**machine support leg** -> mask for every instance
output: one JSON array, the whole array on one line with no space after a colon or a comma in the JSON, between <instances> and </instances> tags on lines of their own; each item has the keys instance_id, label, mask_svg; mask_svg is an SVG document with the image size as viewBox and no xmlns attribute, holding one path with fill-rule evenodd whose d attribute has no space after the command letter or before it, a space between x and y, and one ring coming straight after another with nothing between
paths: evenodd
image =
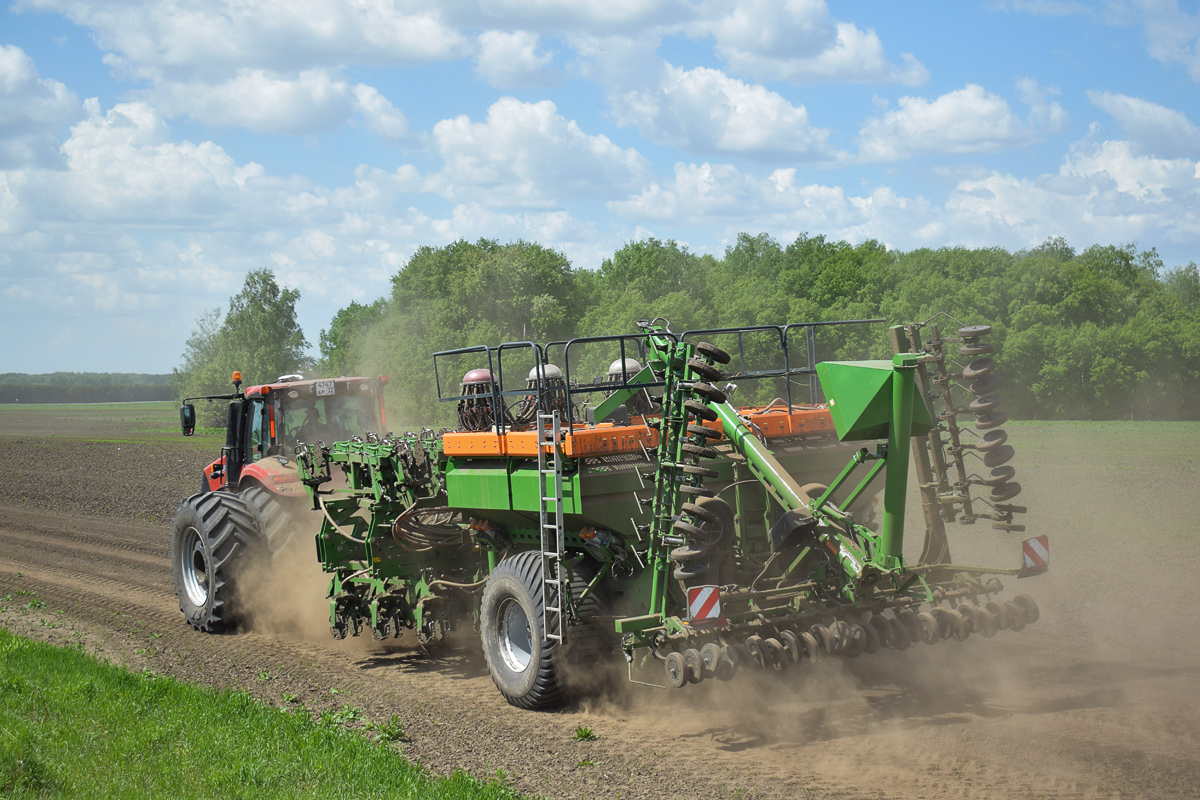
<instances>
[{"instance_id":1,"label":"machine support leg","mask_svg":"<svg viewBox=\"0 0 1200 800\"><path fill-rule=\"evenodd\" d=\"M893 359L892 394L892 419L889 428L886 487L881 536L882 555L889 560L902 558L903 542L903 532L910 450L910 444L916 368L915 356L911 354L898 354Z\"/></svg>"}]
</instances>

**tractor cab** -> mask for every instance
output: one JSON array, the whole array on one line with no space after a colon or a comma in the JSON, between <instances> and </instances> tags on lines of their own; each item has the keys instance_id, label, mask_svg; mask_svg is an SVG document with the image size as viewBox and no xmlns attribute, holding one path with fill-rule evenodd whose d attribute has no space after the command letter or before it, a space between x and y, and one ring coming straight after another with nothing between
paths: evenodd
<instances>
[{"instance_id":1,"label":"tractor cab","mask_svg":"<svg viewBox=\"0 0 1200 800\"><path fill-rule=\"evenodd\" d=\"M213 491L224 488L237 491L243 480L253 479L274 493L302 496L304 492L296 472L294 456L301 445L334 442L365 436L368 431L382 432L385 421L381 390L388 378L343 377L335 379L305 380L301 375L285 375L271 383L241 389L241 373L233 374L234 394L186 398L180 412L183 436L194 434L196 415L192 400L229 400L225 443L221 457L204 468L201 491Z\"/></svg>"}]
</instances>

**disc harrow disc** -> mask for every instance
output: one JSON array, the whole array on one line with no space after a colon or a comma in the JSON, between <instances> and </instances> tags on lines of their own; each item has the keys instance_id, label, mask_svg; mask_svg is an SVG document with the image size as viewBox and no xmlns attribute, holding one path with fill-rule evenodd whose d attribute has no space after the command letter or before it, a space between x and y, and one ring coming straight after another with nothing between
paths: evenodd
<instances>
[{"instance_id":1,"label":"disc harrow disc","mask_svg":"<svg viewBox=\"0 0 1200 800\"><path fill-rule=\"evenodd\" d=\"M875 627L869 622L857 626L864 636L864 644L863 653L867 655L873 655L879 651L882 645L882 641Z\"/></svg>"},{"instance_id":2,"label":"disc harrow disc","mask_svg":"<svg viewBox=\"0 0 1200 800\"><path fill-rule=\"evenodd\" d=\"M1012 601L1021 611L1026 624L1034 624L1040 617L1040 611L1035 601L1029 595L1021 594L1014 597Z\"/></svg>"},{"instance_id":3,"label":"disc harrow disc","mask_svg":"<svg viewBox=\"0 0 1200 800\"><path fill-rule=\"evenodd\" d=\"M983 378L974 381L969 384L968 389L970 393L976 396L983 396L993 394L999 388L1002 383L1001 379L994 373Z\"/></svg>"},{"instance_id":4,"label":"disc harrow disc","mask_svg":"<svg viewBox=\"0 0 1200 800\"><path fill-rule=\"evenodd\" d=\"M1015 469L1010 466L1002 466L991 470L981 478L982 483L989 486L998 486L1007 482L1015 475Z\"/></svg>"},{"instance_id":5,"label":"disc harrow disc","mask_svg":"<svg viewBox=\"0 0 1200 800\"><path fill-rule=\"evenodd\" d=\"M991 357L984 357L973 360L963 371L963 378L969 381L975 381L984 378L989 375L995 370L996 362Z\"/></svg>"},{"instance_id":6,"label":"disc harrow disc","mask_svg":"<svg viewBox=\"0 0 1200 800\"><path fill-rule=\"evenodd\" d=\"M702 341L695 344L695 351L703 356L721 364L728 364L730 361L730 355L725 351L719 347L711 343Z\"/></svg>"},{"instance_id":7,"label":"disc harrow disc","mask_svg":"<svg viewBox=\"0 0 1200 800\"><path fill-rule=\"evenodd\" d=\"M803 646L799 638L794 631L784 629L779 632L778 638L784 647L790 662L795 663L799 662L803 657Z\"/></svg>"},{"instance_id":8,"label":"disc harrow disc","mask_svg":"<svg viewBox=\"0 0 1200 800\"><path fill-rule=\"evenodd\" d=\"M968 617L963 613L957 609L949 609L948 612L952 621L952 628L951 633L954 638L959 641L964 641L969 638L971 631L971 623Z\"/></svg>"},{"instance_id":9,"label":"disc harrow disc","mask_svg":"<svg viewBox=\"0 0 1200 800\"><path fill-rule=\"evenodd\" d=\"M723 391L708 383L697 382L693 385L692 390L695 394L701 397L708 402L719 403L723 403L727 401L727 396Z\"/></svg>"},{"instance_id":10,"label":"disc harrow disc","mask_svg":"<svg viewBox=\"0 0 1200 800\"><path fill-rule=\"evenodd\" d=\"M871 617L869 621L870 627L875 630L881 647L892 647L893 628L889 620L881 615L877 614Z\"/></svg>"},{"instance_id":11,"label":"disc harrow disc","mask_svg":"<svg viewBox=\"0 0 1200 800\"><path fill-rule=\"evenodd\" d=\"M787 667L790 662L783 644L777 639L773 637L768 637L763 640L763 650L766 666L775 671L781 671Z\"/></svg>"},{"instance_id":12,"label":"disc harrow disc","mask_svg":"<svg viewBox=\"0 0 1200 800\"><path fill-rule=\"evenodd\" d=\"M972 603L962 603L958 609L966 615L971 625L972 632L979 634L986 638L990 638L995 635L998 629L997 621L992 613Z\"/></svg>"},{"instance_id":13,"label":"disc harrow disc","mask_svg":"<svg viewBox=\"0 0 1200 800\"><path fill-rule=\"evenodd\" d=\"M721 646L714 642L708 642L699 650L702 663L703 675L705 679L709 678L716 677L718 673L718 668L724 654Z\"/></svg>"},{"instance_id":14,"label":"disc harrow disc","mask_svg":"<svg viewBox=\"0 0 1200 800\"><path fill-rule=\"evenodd\" d=\"M701 506L688 502L683 502L681 509L683 513L692 515L703 522L716 523L720 520L715 513Z\"/></svg>"},{"instance_id":15,"label":"disc harrow disc","mask_svg":"<svg viewBox=\"0 0 1200 800\"><path fill-rule=\"evenodd\" d=\"M1021 490L1021 485L1016 482L1010 482L993 487L989 495L989 499L994 503L1001 503L1011 499L1020 494Z\"/></svg>"},{"instance_id":16,"label":"disc harrow disc","mask_svg":"<svg viewBox=\"0 0 1200 800\"><path fill-rule=\"evenodd\" d=\"M736 675L737 669L737 662L727 649L723 649L722 654L716 666L715 677L721 681L729 681Z\"/></svg>"},{"instance_id":17,"label":"disc harrow disc","mask_svg":"<svg viewBox=\"0 0 1200 800\"><path fill-rule=\"evenodd\" d=\"M810 634L820 646L823 655L834 655L838 652L835 648L836 643L830 628L820 624L815 624L809 630Z\"/></svg>"},{"instance_id":18,"label":"disc harrow disc","mask_svg":"<svg viewBox=\"0 0 1200 800\"><path fill-rule=\"evenodd\" d=\"M978 438L974 445L976 449L982 452L988 452L1004 445L1007 439L1007 433L1003 430L998 428L989 430L984 434Z\"/></svg>"},{"instance_id":19,"label":"disc harrow disc","mask_svg":"<svg viewBox=\"0 0 1200 800\"><path fill-rule=\"evenodd\" d=\"M713 448L701 445L697 445L685 442L681 446L682 452L689 455L709 459L714 459L719 458L720 454Z\"/></svg>"},{"instance_id":20,"label":"disc harrow disc","mask_svg":"<svg viewBox=\"0 0 1200 800\"><path fill-rule=\"evenodd\" d=\"M703 578L708 572L708 565L701 562L689 562L691 563L679 564L673 571L673 577L677 580L685 582L692 582Z\"/></svg>"},{"instance_id":21,"label":"disc harrow disc","mask_svg":"<svg viewBox=\"0 0 1200 800\"><path fill-rule=\"evenodd\" d=\"M896 612L896 617L907 629L910 640L914 642L921 641L921 625L917 618L916 612L910 608L906 608Z\"/></svg>"},{"instance_id":22,"label":"disc harrow disc","mask_svg":"<svg viewBox=\"0 0 1200 800\"><path fill-rule=\"evenodd\" d=\"M953 617L949 609L942 607L934 607L928 613L936 620L938 628L938 634L940 639L948 639L953 635L955 622Z\"/></svg>"},{"instance_id":23,"label":"disc harrow disc","mask_svg":"<svg viewBox=\"0 0 1200 800\"><path fill-rule=\"evenodd\" d=\"M990 612L996 620L998 629L1006 630L1011 627L1009 616L1009 611L1004 604L994 601L989 601L985 607L985 611Z\"/></svg>"},{"instance_id":24,"label":"disc harrow disc","mask_svg":"<svg viewBox=\"0 0 1200 800\"><path fill-rule=\"evenodd\" d=\"M905 651L911 646L912 640L908 627L899 619L893 618L887 621L891 629L891 635L889 639L889 646L898 651Z\"/></svg>"},{"instance_id":25,"label":"disc harrow disc","mask_svg":"<svg viewBox=\"0 0 1200 800\"><path fill-rule=\"evenodd\" d=\"M683 654L678 652L672 652L666 656L664 665L667 684L673 688L680 688L688 683L687 669Z\"/></svg>"},{"instance_id":26,"label":"disc harrow disc","mask_svg":"<svg viewBox=\"0 0 1200 800\"><path fill-rule=\"evenodd\" d=\"M1011 445L1003 444L987 451L983 460L985 465L990 468L999 466L1005 464L1015 456L1015 450Z\"/></svg>"},{"instance_id":27,"label":"disc harrow disc","mask_svg":"<svg viewBox=\"0 0 1200 800\"><path fill-rule=\"evenodd\" d=\"M918 632L920 640L926 644L933 645L941 639L940 626L936 618L930 612L923 612L916 615L919 628Z\"/></svg>"},{"instance_id":28,"label":"disc harrow disc","mask_svg":"<svg viewBox=\"0 0 1200 800\"><path fill-rule=\"evenodd\" d=\"M724 377L721 370L698 358L691 358L687 360L687 366L699 376L709 381L719 381Z\"/></svg>"},{"instance_id":29,"label":"disc harrow disc","mask_svg":"<svg viewBox=\"0 0 1200 800\"><path fill-rule=\"evenodd\" d=\"M767 655L765 651L765 647L762 636L753 635L747 638L745 645L754 664L760 668L767 667Z\"/></svg>"},{"instance_id":30,"label":"disc harrow disc","mask_svg":"<svg viewBox=\"0 0 1200 800\"><path fill-rule=\"evenodd\" d=\"M993 411L992 413L980 416L976 420L974 424L975 428L982 430L987 430L998 427L1007 421L1007 415L1000 411Z\"/></svg>"},{"instance_id":31,"label":"disc harrow disc","mask_svg":"<svg viewBox=\"0 0 1200 800\"><path fill-rule=\"evenodd\" d=\"M975 357L990 354L994 352L994 346L987 343L977 343L963 344L960 348L960 354L965 357Z\"/></svg>"},{"instance_id":32,"label":"disc harrow disc","mask_svg":"<svg viewBox=\"0 0 1200 800\"><path fill-rule=\"evenodd\" d=\"M683 656L688 675L688 680L692 683L700 683L704 676L704 664L703 659L699 650L692 648L688 648L683 651Z\"/></svg>"},{"instance_id":33,"label":"disc harrow disc","mask_svg":"<svg viewBox=\"0 0 1200 800\"><path fill-rule=\"evenodd\" d=\"M717 418L717 413L699 400L688 398L683 404L687 412L699 419L706 421L715 421Z\"/></svg>"},{"instance_id":34,"label":"disc harrow disc","mask_svg":"<svg viewBox=\"0 0 1200 800\"><path fill-rule=\"evenodd\" d=\"M671 549L669 556L671 561L678 563L685 563L690 562L702 557L707 553L709 548L693 545L686 545Z\"/></svg>"},{"instance_id":35,"label":"disc harrow disc","mask_svg":"<svg viewBox=\"0 0 1200 800\"><path fill-rule=\"evenodd\" d=\"M809 662L814 663L820 660L822 655L821 650L821 646L811 632L803 632L798 634L799 640L803 648L803 655Z\"/></svg>"},{"instance_id":36,"label":"disc harrow disc","mask_svg":"<svg viewBox=\"0 0 1200 800\"><path fill-rule=\"evenodd\" d=\"M1001 395L996 394L974 398L968 405L969 410L977 415L983 415L989 413L1000 405L1002 401Z\"/></svg>"},{"instance_id":37,"label":"disc harrow disc","mask_svg":"<svg viewBox=\"0 0 1200 800\"><path fill-rule=\"evenodd\" d=\"M1009 615L1009 626L1011 631L1018 632L1024 628L1026 624L1025 616L1020 607L1012 601L1005 601L1004 605Z\"/></svg>"}]
</instances>

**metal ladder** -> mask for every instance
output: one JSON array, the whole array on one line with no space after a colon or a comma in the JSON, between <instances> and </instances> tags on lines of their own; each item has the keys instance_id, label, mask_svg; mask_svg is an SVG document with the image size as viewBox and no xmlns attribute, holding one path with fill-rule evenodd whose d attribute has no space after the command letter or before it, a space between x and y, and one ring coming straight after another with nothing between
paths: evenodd
<instances>
[{"instance_id":1,"label":"metal ladder","mask_svg":"<svg viewBox=\"0 0 1200 800\"><path fill-rule=\"evenodd\" d=\"M539 410L537 416L538 470L542 574L543 628L546 639L560 643L564 640L567 624L568 604L570 599L563 562L565 549L563 519L562 463L558 450L558 443L561 433L561 418L558 409L549 414ZM547 493L547 479L553 486L552 494Z\"/></svg>"}]
</instances>

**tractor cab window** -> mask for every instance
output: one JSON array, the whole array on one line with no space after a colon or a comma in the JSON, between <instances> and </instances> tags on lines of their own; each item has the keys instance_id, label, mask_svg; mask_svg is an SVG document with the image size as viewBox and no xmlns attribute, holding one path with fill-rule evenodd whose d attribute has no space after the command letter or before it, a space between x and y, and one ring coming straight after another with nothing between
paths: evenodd
<instances>
[{"instance_id":1,"label":"tractor cab window","mask_svg":"<svg viewBox=\"0 0 1200 800\"><path fill-rule=\"evenodd\" d=\"M252 463L261 459L265 454L268 436L266 432L266 406L261 399L255 399L249 404L248 435L246 439L247 444L246 463Z\"/></svg>"},{"instance_id":2,"label":"tractor cab window","mask_svg":"<svg viewBox=\"0 0 1200 800\"><path fill-rule=\"evenodd\" d=\"M377 427L374 404L370 395L345 394L314 399L304 398L289 401L279 410L283 418L282 433L285 445L292 446L300 442L313 443L321 441L327 444L360 436Z\"/></svg>"}]
</instances>

